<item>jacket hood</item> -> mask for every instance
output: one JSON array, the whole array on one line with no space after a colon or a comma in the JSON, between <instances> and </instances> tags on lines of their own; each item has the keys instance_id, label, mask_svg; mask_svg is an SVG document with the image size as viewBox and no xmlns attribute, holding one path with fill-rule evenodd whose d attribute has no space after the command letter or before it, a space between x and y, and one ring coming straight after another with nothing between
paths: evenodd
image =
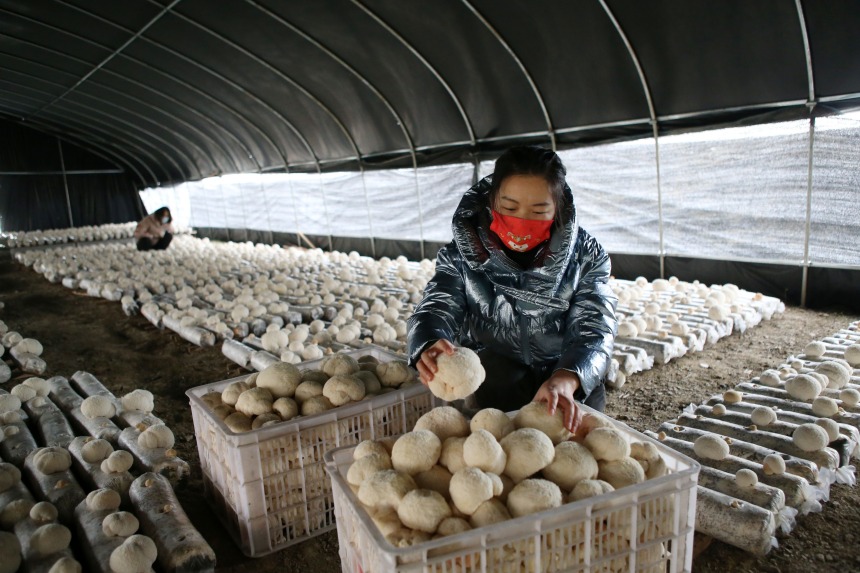
<instances>
[{"instance_id":1,"label":"jacket hood","mask_svg":"<svg viewBox=\"0 0 860 573\"><path fill-rule=\"evenodd\" d=\"M477 183L464 195L456 211L452 221L453 237L465 261L472 270L483 268L488 271L508 272L521 270L505 254L506 249L496 235L489 230L492 219L489 197L491 185L491 175ZM563 192L567 199L567 206L560 214L553 226L550 239L540 247L535 260L534 267L525 272L553 282L552 292L556 291L560 280L573 254L579 229L571 190L566 183Z\"/></svg>"}]
</instances>

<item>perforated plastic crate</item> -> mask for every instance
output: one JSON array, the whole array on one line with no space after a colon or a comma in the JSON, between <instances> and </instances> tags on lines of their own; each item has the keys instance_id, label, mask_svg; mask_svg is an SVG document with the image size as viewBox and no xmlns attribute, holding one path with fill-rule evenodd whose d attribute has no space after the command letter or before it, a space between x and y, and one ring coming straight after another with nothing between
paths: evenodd
<instances>
[{"instance_id":1,"label":"perforated plastic crate","mask_svg":"<svg viewBox=\"0 0 860 573\"><path fill-rule=\"evenodd\" d=\"M353 447L337 449L326 454L326 468L332 480L342 569L343 573L382 573L394 572L451 573L482 572L517 573L525 572L630 573L677 573L691 571L697 483L700 464L619 423L615 423L630 439L655 443L666 463L670 474L646 482L549 510L404 548L396 548L386 541L358 501L346 480L346 473L352 461Z\"/></svg>"},{"instance_id":2,"label":"perforated plastic crate","mask_svg":"<svg viewBox=\"0 0 860 573\"><path fill-rule=\"evenodd\" d=\"M244 376L193 388L188 390L206 492L215 502L214 508L241 549L247 556L261 556L284 548L334 528L334 508L330 481L325 473L323 457L326 451L342 446L355 445L364 440L398 435L410 430L419 417L431 409L436 402L425 386L419 384L339 407L318 415L299 417L290 421L243 433L233 433L200 398L211 391L220 392L232 382L243 380ZM402 358L379 348L370 347L346 353L356 358L369 354L384 362ZM320 361L313 361L297 365L301 369L316 368Z\"/></svg>"}]
</instances>

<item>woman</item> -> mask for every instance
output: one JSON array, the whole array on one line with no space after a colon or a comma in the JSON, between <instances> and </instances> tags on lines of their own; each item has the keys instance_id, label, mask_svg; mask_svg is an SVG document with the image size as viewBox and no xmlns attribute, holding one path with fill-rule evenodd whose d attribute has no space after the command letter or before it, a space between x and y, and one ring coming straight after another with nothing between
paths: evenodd
<instances>
[{"instance_id":1,"label":"woman","mask_svg":"<svg viewBox=\"0 0 860 573\"><path fill-rule=\"evenodd\" d=\"M417 367L422 382L428 384L436 371L436 357L453 351L455 342L476 350L488 375L474 397L479 407L494 407L509 412L531 401L546 401L550 415L561 407L565 426L574 433L581 419L576 400L602 411L605 404L603 377L610 360L617 323L615 315L617 300L609 286L610 259L597 241L578 225L570 189L565 182L566 170L556 153L534 145L509 149L496 161L494 173L471 188L463 197L452 221L454 240L438 252L435 277L426 285L423 299L408 322L409 363Z\"/></svg>"},{"instance_id":2,"label":"woman","mask_svg":"<svg viewBox=\"0 0 860 573\"><path fill-rule=\"evenodd\" d=\"M171 242L174 230L171 223L172 219L170 211L168 207L165 206L158 209L153 213L147 216L139 222L134 232L134 237L137 241L137 249L141 251L152 250L163 250L167 248Z\"/></svg>"}]
</instances>

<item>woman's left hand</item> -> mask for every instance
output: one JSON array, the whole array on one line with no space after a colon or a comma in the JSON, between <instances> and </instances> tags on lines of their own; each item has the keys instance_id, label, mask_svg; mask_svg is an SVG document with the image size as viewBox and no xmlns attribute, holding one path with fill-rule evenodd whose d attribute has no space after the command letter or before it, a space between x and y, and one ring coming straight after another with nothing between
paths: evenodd
<instances>
[{"instance_id":1,"label":"woman's left hand","mask_svg":"<svg viewBox=\"0 0 860 573\"><path fill-rule=\"evenodd\" d=\"M580 381L577 374L563 370L558 370L552 374L548 380L542 384L532 401L546 401L549 415L554 415L557 408L561 408L563 413L563 425L574 435L580 426L582 414L574 399L574 393L580 388Z\"/></svg>"}]
</instances>

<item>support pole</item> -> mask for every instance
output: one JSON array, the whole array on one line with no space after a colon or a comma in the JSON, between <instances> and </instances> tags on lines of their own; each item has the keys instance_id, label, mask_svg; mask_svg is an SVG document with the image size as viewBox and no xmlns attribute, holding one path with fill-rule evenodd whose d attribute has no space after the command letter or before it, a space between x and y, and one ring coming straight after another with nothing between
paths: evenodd
<instances>
[{"instance_id":1,"label":"support pole","mask_svg":"<svg viewBox=\"0 0 860 573\"><path fill-rule=\"evenodd\" d=\"M806 204L806 212L803 261L802 272L801 297L800 303L802 307L806 307L808 280L808 272L810 264L809 253L811 229L811 211L813 180L813 157L815 126L815 117L811 115L809 123L808 174Z\"/></svg>"},{"instance_id":2,"label":"support pole","mask_svg":"<svg viewBox=\"0 0 860 573\"><path fill-rule=\"evenodd\" d=\"M64 186L69 222L69 228L74 227L73 219L70 201L70 197L65 166L64 163L64 157L62 147L62 142L58 137L57 139L58 147Z\"/></svg>"}]
</instances>

